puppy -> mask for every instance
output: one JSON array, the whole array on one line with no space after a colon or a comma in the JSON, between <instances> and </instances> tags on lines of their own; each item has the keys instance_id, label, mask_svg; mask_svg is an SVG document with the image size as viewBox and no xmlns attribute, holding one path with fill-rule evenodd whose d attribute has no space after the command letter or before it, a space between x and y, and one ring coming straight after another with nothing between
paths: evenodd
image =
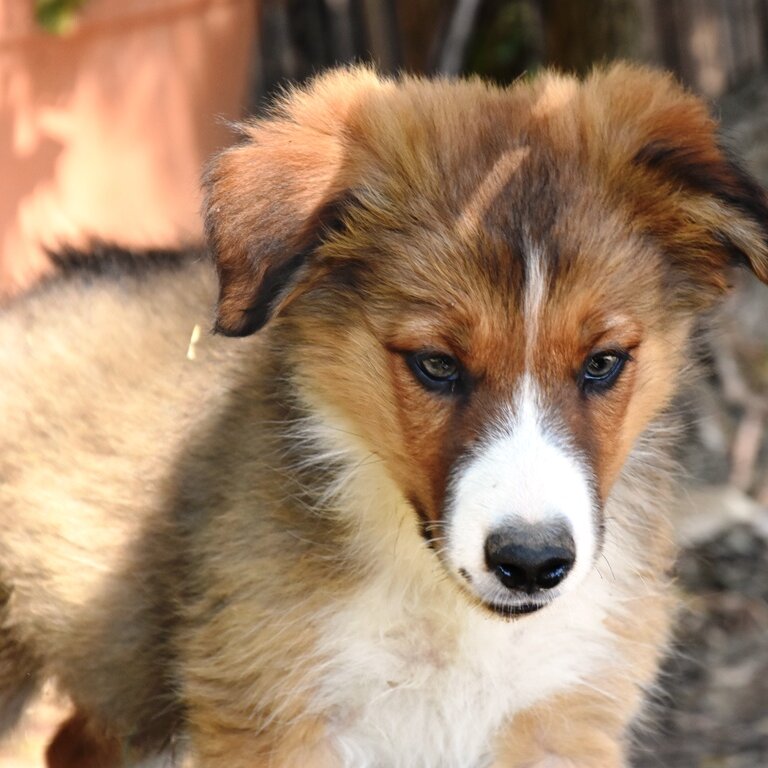
<instances>
[{"instance_id":1,"label":"puppy","mask_svg":"<svg viewBox=\"0 0 768 768\"><path fill-rule=\"evenodd\" d=\"M666 453L673 397L691 363L689 340L694 321L726 292L732 268L743 265L768 282L768 199L721 149L705 106L663 74L618 64L580 81L549 73L504 89L473 81L384 80L365 68L334 71L283 97L268 118L243 125L244 142L215 159L207 176L207 231L219 281L202 256L72 269L4 310L0 324L0 415L0 711L9 727L38 681L53 677L77 708L48 750L51 765L131 766L160 755L206 768L567 768L619 768L628 764L629 728L640 713L669 632L672 486ZM205 332L218 283L214 336Z\"/></svg>"}]
</instances>

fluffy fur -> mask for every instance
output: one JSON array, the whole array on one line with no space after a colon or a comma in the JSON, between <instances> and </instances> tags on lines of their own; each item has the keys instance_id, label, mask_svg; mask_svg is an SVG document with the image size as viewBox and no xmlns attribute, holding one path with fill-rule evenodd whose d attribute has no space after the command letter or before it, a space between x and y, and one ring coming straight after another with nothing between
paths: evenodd
<instances>
[{"instance_id":1,"label":"fluffy fur","mask_svg":"<svg viewBox=\"0 0 768 768\"><path fill-rule=\"evenodd\" d=\"M627 765L628 731L654 678L673 603L668 574L674 552L665 515L672 496L665 456L670 402L690 362L688 339L692 325L727 289L730 269L743 264L768 281L768 206L764 192L724 155L705 107L664 74L618 65L579 81L549 73L505 90L470 81L386 80L365 69L338 70L284 96L269 118L243 125L244 142L215 159L207 177L207 227L219 283L201 256L97 274L75 269L4 310L0 322L0 721L9 727L38 681L54 676L78 710L50 747L50 765L116 766L185 758L201 768L374 768L620 768ZM547 529L554 521L572 530L577 562L565 580L529 605L499 583L483 557L484 539L496 530ZM449 392L428 391L407 361L422 350L448 354L462 365L461 385ZM583 387L584 361L607 348L630 356L614 386L598 392ZM207 326L218 286L215 336L192 333Z\"/></svg>"}]
</instances>

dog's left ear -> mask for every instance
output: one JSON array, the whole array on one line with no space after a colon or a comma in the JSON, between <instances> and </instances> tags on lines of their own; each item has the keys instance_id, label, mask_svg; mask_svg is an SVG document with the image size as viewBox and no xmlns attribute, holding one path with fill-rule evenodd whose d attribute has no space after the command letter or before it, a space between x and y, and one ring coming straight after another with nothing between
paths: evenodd
<instances>
[{"instance_id":1,"label":"dog's left ear","mask_svg":"<svg viewBox=\"0 0 768 768\"><path fill-rule=\"evenodd\" d=\"M273 109L270 117L242 125L246 142L221 153L210 166L204 182L206 193L205 214L207 238L216 262L220 288L215 330L228 336L246 336L258 330L287 303L297 289L309 255L317 247L346 194L359 176L362 154L347 127L351 118L371 93L387 84L365 67L333 71L314 80L307 88L290 91Z\"/></svg>"},{"instance_id":2,"label":"dog's left ear","mask_svg":"<svg viewBox=\"0 0 768 768\"><path fill-rule=\"evenodd\" d=\"M729 281L729 266L747 266L764 282L768 283L768 194L724 150L718 138L717 126L704 103L678 85L669 75L647 69L619 65L607 71L594 75L590 84L609 96L601 134L608 144L620 143L622 160L609 169L614 184L621 187L623 196L630 201L634 220L661 243L673 261L691 277L689 299L704 302L727 289Z\"/></svg>"}]
</instances>

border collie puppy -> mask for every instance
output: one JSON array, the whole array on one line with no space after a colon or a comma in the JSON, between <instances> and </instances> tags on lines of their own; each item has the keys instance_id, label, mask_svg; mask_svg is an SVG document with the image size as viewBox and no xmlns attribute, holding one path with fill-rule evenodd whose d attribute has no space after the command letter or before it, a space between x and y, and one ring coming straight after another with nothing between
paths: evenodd
<instances>
[{"instance_id":1,"label":"border collie puppy","mask_svg":"<svg viewBox=\"0 0 768 768\"><path fill-rule=\"evenodd\" d=\"M674 602L669 575L674 552L666 515L673 497L665 452L674 396L692 363L689 336L696 321L727 291L732 268L743 265L768 282L768 201L764 192L722 151L706 107L663 73L619 64L580 80L550 73L500 89L476 80L385 79L362 67L331 72L284 96L267 118L242 125L244 142L216 157L207 175L206 227L218 278L202 256L148 258L144 268L119 255L98 263L82 258L0 314L0 721L10 726L39 682L53 677L75 708L48 749L50 766L114 768L161 760L212 768L616 768L627 767L628 732L654 679Z\"/></svg>"}]
</instances>

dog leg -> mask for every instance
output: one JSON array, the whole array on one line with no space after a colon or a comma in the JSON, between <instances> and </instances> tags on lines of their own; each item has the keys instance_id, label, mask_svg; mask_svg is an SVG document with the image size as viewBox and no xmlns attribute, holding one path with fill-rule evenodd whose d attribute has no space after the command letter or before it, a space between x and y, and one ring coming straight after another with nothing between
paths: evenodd
<instances>
[{"instance_id":1,"label":"dog leg","mask_svg":"<svg viewBox=\"0 0 768 768\"><path fill-rule=\"evenodd\" d=\"M124 765L118 740L96 725L80 711L76 711L67 721L62 724L46 750L46 760L48 768L120 768Z\"/></svg>"},{"instance_id":2,"label":"dog leg","mask_svg":"<svg viewBox=\"0 0 768 768\"><path fill-rule=\"evenodd\" d=\"M627 686L628 699L620 699L589 692L564 695L548 701L516 717L503 734L493 768L625 768L627 764L625 741L626 726L640 699L639 694Z\"/></svg>"}]
</instances>

